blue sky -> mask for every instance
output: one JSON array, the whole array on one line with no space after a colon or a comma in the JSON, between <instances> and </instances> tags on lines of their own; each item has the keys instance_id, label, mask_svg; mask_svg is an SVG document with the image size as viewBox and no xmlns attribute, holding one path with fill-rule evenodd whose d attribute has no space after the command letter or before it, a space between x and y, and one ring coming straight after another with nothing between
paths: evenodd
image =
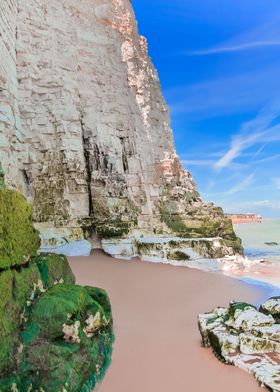
<instances>
[{"instance_id":1,"label":"blue sky","mask_svg":"<svg viewBox=\"0 0 280 392\"><path fill-rule=\"evenodd\" d=\"M172 126L174 133L177 150L186 168L191 171L204 198L220 205L228 212L257 212L268 217L280 217L280 0L137 0L132 0L138 21L140 33L147 37L151 56L160 76L163 92L171 111Z\"/></svg>"}]
</instances>

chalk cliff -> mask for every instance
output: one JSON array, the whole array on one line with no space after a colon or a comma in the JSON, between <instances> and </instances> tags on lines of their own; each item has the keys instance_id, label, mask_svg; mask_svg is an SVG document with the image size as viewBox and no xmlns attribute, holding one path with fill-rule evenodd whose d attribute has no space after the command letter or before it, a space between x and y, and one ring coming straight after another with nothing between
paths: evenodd
<instances>
[{"instance_id":1,"label":"chalk cliff","mask_svg":"<svg viewBox=\"0 0 280 392\"><path fill-rule=\"evenodd\" d=\"M9 187L17 188L33 203L35 224L42 234L43 245L59 244L84 238L99 239L104 250L115 256L131 257L138 254L145 258L180 260L196 257L218 257L241 250L240 242L235 235L230 221L225 218L221 209L202 201L190 173L183 169L175 150L167 106L162 96L158 75L149 57L145 38L139 35L130 0L60 0L27 0L8 0L0 3L0 155Z\"/></svg>"}]
</instances>

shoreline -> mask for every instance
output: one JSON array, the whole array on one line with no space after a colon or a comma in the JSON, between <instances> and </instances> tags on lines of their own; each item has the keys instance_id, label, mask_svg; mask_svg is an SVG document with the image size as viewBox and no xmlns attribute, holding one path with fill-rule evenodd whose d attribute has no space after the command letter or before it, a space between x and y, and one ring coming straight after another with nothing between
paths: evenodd
<instances>
[{"instance_id":1,"label":"shoreline","mask_svg":"<svg viewBox=\"0 0 280 392\"><path fill-rule=\"evenodd\" d=\"M247 392L263 391L253 377L240 369L222 364L214 356L210 350L201 347L201 339L197 325L197 317L199 313L209 311L218 306L227 306L230 300L243 301L258 304L265 297L269 297L269 288L231 278L219 273L209 273L198 269L143 262L138 258L128 261L114 259L100 251L94 251L90 257L81 257L69 258L70 265L77 279L77 284L98 286L106 289L111 299L116 339L113 351L112 363L104 380L97 388L98 392L139 392L148 391L169 392L173 390L177 392L212 390L217 392L243 390Z\"/></svg>"},{"instance_id":2,"label":"shoreline","mask_svg":"<svg viewBox=\"0 0 280 392\"><path fill-rule=\"evenodd\" d=\"M252 264L243 268L245 269L235 270L234 269L226 271L221 268L223 264L217 259L208 259L204 258L187 261L179 261L156 258L149 257L145 258L141 257L128 258L122 257L120 258L116 257L112 257L113 259L131 262L138 259L145 263L168 265L174 267L193 269L209 273L216 273L223 276L243 281L256 286L265 287L270 291L274 292L278 290L280 296L280 263L279 266L275 263L267 261L263 263L259 262L254 264L255 259L248 257L248 259Z\"/></svg>"},{"instance_id":3,"label":"shoreline","mask_svg":"<svg viewBox=\"0 0 280 392\"><path fill-rule=\"evenodd\" d=\"M245 277L238 277L234 278L250 286L254 286L261 289L262 291L263 289L266 294L265 294L257 304L258 305L259 305L269 298L268 297L279 296L280 294L280 288L277 286L267 282L253 278L243 276ZM267 297L266 293L269 294Z\"/></svg>"}]
</instances>

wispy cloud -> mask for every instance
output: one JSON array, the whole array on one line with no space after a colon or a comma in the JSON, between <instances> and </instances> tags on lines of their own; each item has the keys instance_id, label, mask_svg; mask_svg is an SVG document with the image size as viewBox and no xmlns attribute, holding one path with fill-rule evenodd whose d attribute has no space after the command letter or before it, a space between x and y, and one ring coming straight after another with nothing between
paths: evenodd
<instances>
[{"instance_id":1,"label":"wispy cloud","mask_svg":"<svg viewBox=\"0 0 280 392\"><path fill-rule=\"evenodd\" d=\"M224 193L226 195L232 195L239 192L243 191L253 184L255 175L253 174L255 173L251 173L250 175L246 177L241 181Z\"/></svg>"},{"instance_id":2,"label":"wispy cloud","mask_svg":"<svg viewBox=\"0 0 280 392\"><path fill-rule=\"evenodd\" d=\"M277 46L280 46L280 40L270 40L266 41L259 41L243 43L233 45L229 46L223 46L210 48L206 49L187 52L184 53L187 55L192 56L196 56L211 55L225 53L238 52L246 50L249 50L261 48Z\"/></svg>"},{"instance_id":3,"label":"wispy cloud","mask_svg":"<svg viewBox=\"0 0 280 392\"><path fill-rule=\"evenodd\" d=\"M165 91L173 115L186 114L195 118L198 114L200 118L240 113L256 110L262 105L279 96L280 86L280 64L279 59L275 54L269 62L267 56L261 56L257 49L266 48L276 49L273 53L277 54L280 46L280 19L279 14L271 12L268 18L261 18L260 22L252 25L251 29L246 30L243 28L239 33L227 40L214 43L208 48L184 50L181 54L186 55L198 56L239 52L250 51L249 55L241 60L238 56L232 60L232 67L226 56L219 58L219 63L215 64L215 75L221 75L220 79L215 77L211 80L196 84L184 86L179 89ZM192 59L190 64L197 64L199 69L208 63L212 65L217 59ZM209 76L213 67L210 67ZM247 63L247 68L242 66ZM257 51L252 53L252 49ZM228 75L223 77L229 71Z\"/></svg>"},{"instance_id":4,"label":"wispy cloud","mask_svg":"<svg viewBox=\"0 0 280 392\"><path fill-rule=\"evenodd\" d=\"M206 192L201 192L203 193L203 197L208 200L213 200L214 197L217 200L224 200L228 199L229 196L234 195L241 192L245 192L248 188L252 189L253 183L254 185L256 179L256 175L255 172L253 172L244 177L240 179L239 180L236 176L232 176L231 181L232 179L229 189L228 186L228 181L225 182L223 186L223 190L216 191L212 192L213 191L210 192L211 189ZM235 183L233 186L232 183L235 178ZM218 185L216 181L215 183L217 185Z\"/></svg>"},{"instance_id":5,"label":"wispy cloud","mask_svg":"<svg viewBox=\"0 0 280 392\"><path fill-rule=\"evenodd\" d=\"M266 147L267 143L264 143L252 156L251 160L250 160L251 162L256 160L257 157L261 154L265 147Z\"/></svg>"},{"instance_id":6,"label":"wispy cloud","mask_svg":"<svg viewBox=\"0 0 280 392\"><path fill-rule=\"evenodd\" d=\"M251 201L247 201L236 203L232 203L227 206L225 204L224 206L227 212L250 212L248 211L254 212L264 210L262 211L269 210L280 210L280 202L271 200L249 200Z\"/></svg>"},{"instance_id":7,"label":"wispy cloud","mask_svg":"<svg viewBox=\"0 0 280 392\"><path fill-rule=\"evenodd\" d=\"M238 34L232 37L228 40L217 44L210 47L197 50L188 51L184 53L185 55L196 56L203 56L208 55L223 54L253 50L263 49L276 47L280 46L280 37L279 18L279 14L270 14L269 18L264 18L261 23L256 23L251 29L245 30Z\"/></svg>"},{"instance_id":8,"label":"wispy cloud","mask_svg":"<svg viewBox=\"0 0 280 392\"><path fill-rule=\"evenodd\" d=\"M279 190L280 190L280 177L276 178L273 178L272 181L274 186Z\"/></svg>"},{"instance_id":9,"label":"wispy cloud","mask_svg":"<svg viewBox=\"0 0 280 392\"><path fill-rule=\"evenodd\" d=\"M182 86L165 90L164 92L171 110L172 116L188 115L192 119L203 119L258 110L262 106L266 105L269 101L279 97L280 85L280 66L270 66L265 68L253 69L249 72L244 72L213 79L200 83Z\"/></svg>"},{"instance_id":10,"label":"wispy cloud","mask_svg":"<svg viewBox=\"0 0 280 392\"><path fill-rule=\"evenodd\" d=\"M214 168L221 169L227 167L231 164L234 159L238 158L243 151L258 143L268 143L274 141L280 141L280 125L272 126L273 121L277 119L280 115L280 101L277 101L272 104L265 107L254 120L244 123L241 127L240 132L232 137L231 144L229 150L215 163Z\"/></svg>"},{"instance_id":11,"label":"wispy cloud","mask_svg":"<svg viewBox=\"0 0 280 392\"><path fill-rule=\"evenodd\" d=\"M259 159L255 161L255 164L262 164L274 161L279 161L280 163L280 154L275 154L273 155L269 155L263 158Z\"/></svg>"}]
</instances>

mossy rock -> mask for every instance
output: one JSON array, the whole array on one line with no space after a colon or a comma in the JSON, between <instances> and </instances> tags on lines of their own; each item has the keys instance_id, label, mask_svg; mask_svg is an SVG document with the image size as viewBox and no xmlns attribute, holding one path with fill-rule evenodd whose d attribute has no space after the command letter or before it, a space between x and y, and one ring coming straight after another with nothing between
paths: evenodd
<instances>
[{"instance_id":1,"label":"mossy rock","mask_svg":"<svg viewBox=\"0 0 280 392\"><path fill-rule=\"evenodd\" d=\"M236 310L237 311L243 311L247 309L252 309L256 310L258 309L254 306L250 304L243 302L241 302L231 303L224 321L226 321L232 318L234 318Z\"/></svg>"},{"instance_id":2,"label":"mossy rock","mask_svg":"<svg viewBox=\"0 0 280 392\"><path fill-rule=\"evenodd\" d=\"M277 324L280 324L280 310L279 312L280 304L280 296L275 296L270 298L269 298L265 303L260 306L259 311L264 314L267 315L271 315L274 319Z\"/></svg>"},{"instance_id":3,"label":"mossy rock","mask_svg":"<svg viewBox=\"0 0 280 392\"><path fill-rule=\"evenodd\" d=\"M14 359L20 343L20 336L19 332L21 327L22 320L27 304L27 300L31 297L35 282L37 283L40 277L39 272L35 264L32 264L20 270L8 270L0 273L0 355L0 378L5 375L9 374L14 365Z\"/></svg>"},{"instance_id":4,"label":"mossy rock","mask_svg":"<svg viewBox=\"0 0 280 392\"><path fill-rule=\"evenodd\" d=\"M34 228L32 222L32 208L26 201L23 195L15 191L2 188L0 188L0 270L7 269L13 266L23 264L29 260L31 256L36 254L40 245L40 241L38 233Z\"/></svg>"},{"instance_id":5,"label":"mossy rock","mask_svg":"<svg viewBox=\"0 0 280 392\"><path fill-rule=\"evenodd\" d=\"M110 362L113 339L111 309L107 294L102 289L88 288L66 284L58 284L46 291L36 302L32 308L22 335L22 339L24 347L20 357L20 366L17 373L17 377L5 381L5 388L13 382L17 384L18 391L27 391L30 386L36 391L42 390L46 392L63 391L63 387L68 392L91 391L97 382L101 380ZM94 331L89 335L86 330L88 320L91 316L95 316L99 314L100 322ZM66 339L64 326L73 326L79 323L78 332L76 339ZM5 391L10 389L2 389Z\"/></svg>"},{"instance_id":6,"label":"mossy rock","mask_svg":"<svg viewBox=\"0 0 280 392\"><path fill-rule=\"evenodd\" d=\"M112 316L111 305L108 295L104 289L94 287L86 286L85 288L93 300L99 304L102 308L104 312L105 316L108 320L111 320Z\"/></svg>"},{"instance_id":7,"label":"mossy rock","mask_svg":"<svg viewBox=\"0 0 280 392\"><path fill-rule=\"evenodd\" d=\"M19 345L20 340L19 331L21 327L22 321L28 309L28 301L32 300L35 296L38 285L41 279L44 289L52 286L57 282L62 281L66 283L74 283L75 279L66 258L58 255L43 255L33 258L28 264L0 272L0 366L0 376L9 372L13 365L16 351Z\"/></svg>"},{"instance_id":8,"label":"mossy rock","mask_svg":"<svg viewBox=\"0 0 280 392\"><path fill-rule=\"evenodd\" d=\"M172 240L169 242L169 246L172 248L176 248L180 247L181 243L178 241Z\"/></svg>"},{"instance_id":9,"label":"mossy rock","mask_svg":"<svg viewBox=\"0 0 280 392\"><path fill-rule=\"evenodd\" d=\"M70 267L66 257L62 255L52 254L41 254L33 258L40 272L41 277L44 287L47 288L51 287L57 283L75 283L75 278L73 273Z\"/></svg>"},{"instance_id":10,"label":"mossy rock","mask_svg":"<svg viewBox=\"0 0 280 392\"><path fill-rule=\"evenodd\" d=\"M19 322L16 318L16 311L18 307L17 306L15 310L13 295L13 271L3 271L0 276L0 296L1 300L0 305L0 354L0 377L6 374L8 374L10 369L13 364L14 351L15 347L19 342L18 337L15 332L19 326ZM18 315L18 319L20 318Z\"/></svg>"},{"instance_id":11,"label":"mossy rock","mask_svg":"<svg viewBox=\"0 0 280 392\"><path fill-rule=\"evenodd\" d=\"M240 238L236 237L236 239L234 240L224 240L223 239L222 244L233 249L233 251L236 255L236 253L243 254L244 250L243 245L242 247L242 242Z\"/></svg>"},{"instance_id":12,"label":"mossy rock","mask_svg":"<svg viewBox=\"0 0 280 392\"><path fill-rule=\"evenodd\" d=\"M173 212L172 208L167 204L162 202L159 207L159 210L162 222L164 222L169 229L175 233L182 234L186 237L188 237L190 233L190 232L185 224L182 219L180 215L179 215L175 212Z\"/></svg>"},{"instance_id":13,"label":"mossy rock","mask_svg":"<svg viewBox=\"0 0 280 392\"><path fill-rule=\"evenodd\" d=\"M225 218L222 209L218 208L209 211L209 216L200 215L198 209L189 210L186 215L178 215L176 203L171 201L165 202L162 201L159 205L159 211L161 219L171 231L181 238L209 238L220 237L224 239L224 244L227 246L233 248L234 253L243 253L243 249L241 244L241 240L235 234L231 220Z\"/></svg>"},{"instance_id":14,"label":"mossy rock","mask_svg":"<svg viewBox=\"0 0 280 392\"><path fill-rule=\"evenodd\" d=\"M223 355L222 354L222 348L218 338L215 333L213 333L210 329L209 333L209 337L210 345L214 354L221 362L226 363L226 361Z\"/></svg>"},{"instance_id":15,"label":"mossy rock","mask_svg":"<svg viewBox=\"0 0 280 392\"><path fill-rule=\"evenodd\" d=\"M160 252L162 248L162 245L159 243L150 242L146 242L136 241L137 251L142 255L148 254L148 255L153 251L158 252L156 251Z\"/></svg>"},{"instance_id":16,"label":"mossy rock","mask_svg":"<svg viewBox=\"0 0 280 392\"><path fill-rule=\"evenodd\" d=\"M34 305L30 315L28 324L25 328L23 339L24 343L28 344L35 339L39 338L48 339L56 339L62 337L62 325L70 320L70 323L80 320L85 321L90 312L95 313L99 311L103 314L104 313L102 308L89 294L87 289L82 287L69 284L58 284L49 289ZM70 314L72 318L68 318Z\"/></svg>"},{"instance_id":17,"label":"mossy rock","mask_svg":"<svg viewBox=\"0 0 280 392\"><path fill-rule=\"evenodd\" d=\"M5 187L4 172L0 161L0 189L6 188Z\"/></svg>"},{"instance_id":18,"label":"mossy rock","mask_svg":"<svg viewBox=\"0 0 280 392\"><path fill-rule=\"evenodd\" d=\"M105 224L98 226L97 225L96 231L97 229L97 234L102 238L108 238L106 239L113 238L119 238L129 233L130 227L128 223L124 222L117 222L113 223Z\"/></svg>"},{"instance_id":19,"label":"mossy rock","mask_svg":"<svg viewBox=\"0 0 280 392\"><path fill-rule=\"evenodd\" d=\"M73 278L70 268L66 266L67 260L56 255L44 255L37 260L43 275L41 275L34 258L30 264L17 270L3 271L0 275L0 330L0 392L11 391L12 385L16 384L19 392L25 392L31 384L34 391L60 391L64 388L69 392L91 391L97 382L101 380L110 362L113 339L111 306L108 296L104 290L97 288L76 286L72 284ZM38 290L38 282L41 280L49 284L59 277L58 272L53 268L48 269L43 266L43 262L49 267L54 267L54 260L58 261L58 270L65 271L64 281L70 283L56 284L45 292ZM78 321L80 322L79 343L65 341L63 334L63 325L73 326ZM84 331L90 316L100 313L100 327L89 337Z\"/></svg>"},{"instance_id":20,"label":"mossy rock","mask_svg":"<svg viewBox=\"0 0 280 392\"><path fill-rule=\"evenodd\" d=\"M218 219L216 218L205 218L201 219L198 223L200 223L195 227L188 227L191 232L191 236L195 238L208 238L221 237L227 240L235 241L237 238L234 232L233 227L231 221L223 217Z\"/></svg>"},{"instance_id":21,"label":"mossy rock","mask_svg":"<svg viewBox=\"0 0 280 392\"><path fill-rule=\"evenodd\" d=\"M181 261L186 261L190 260L190 256L187 254L181 251L175 251L177 252L173 252L169 253L168 258L172 260Z\"/></svg>"}]
</instances>

